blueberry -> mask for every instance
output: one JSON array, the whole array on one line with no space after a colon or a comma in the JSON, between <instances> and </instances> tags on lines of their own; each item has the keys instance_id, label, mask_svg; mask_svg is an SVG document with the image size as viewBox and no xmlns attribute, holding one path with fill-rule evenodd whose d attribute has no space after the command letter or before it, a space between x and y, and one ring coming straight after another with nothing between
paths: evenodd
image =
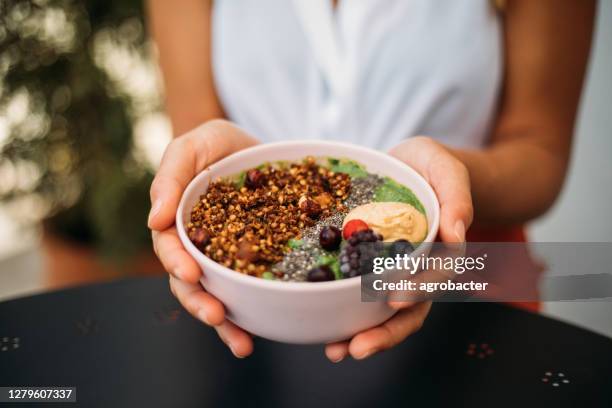
<instances>
[{"instance_id":1,"label":"blueberry","mask_svg":"<svg viewBox=\"0 0 612 408\"><path fill-rule=\"evenodd\" d=\"M394 241L392 245L391 246L392 254L400 254L400 255L412 253L414 249L413 245L407 240L403 239L399 239L399 240Z\"/></svg>"},{"instance_id":2,"label":"blueberry","mask_svg":"<svg viewBox=\"0 0 612 408\"><path fill-rule=\"evenodd\" d=\"M333 226L326 226L321 229L319 236L319 242L322 248L330 251L338 249L341 242L342 236L341 231L337 228Z\"/></svg>"},{"instance_id":3,"label":"blueberry","mask_svg":"<svg viewBox=\"0 0 612 408\"><path fill-rule=\"evenodd\" d=\"M326 265L322 265L317 267L313 268L309 271L307 276L307 280L311 282L317 282L330 281L335 279L333 271Z\"/></svg>"}]
</instances>

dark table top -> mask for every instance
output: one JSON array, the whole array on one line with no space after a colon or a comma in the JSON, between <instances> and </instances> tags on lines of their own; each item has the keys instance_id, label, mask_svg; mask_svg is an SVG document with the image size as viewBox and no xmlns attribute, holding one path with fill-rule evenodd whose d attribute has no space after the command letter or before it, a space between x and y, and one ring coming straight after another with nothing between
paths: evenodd
<instances>
[{"instance_id":1,"label":"dark table top","mask_svg":"<svg viewBox=\"0 0 612 408\"><path fill-rule=\"evenodd\" d=\"M145 278L83 287L0 303L0 386L76 386L78 403L65 406L110 407L150 406L155 407L305 407L440 406L465 406L612 407L612 340L557 321L502 305L489 303L436 303L422 330L394 349L360 362L349 359L337 365L327 362L321 346L295 346L256 339L254 355L242 360L236 359L217 338L213 330L202 325L183 311L169 293L167 278Z\"/></svg>"}]
</instances>

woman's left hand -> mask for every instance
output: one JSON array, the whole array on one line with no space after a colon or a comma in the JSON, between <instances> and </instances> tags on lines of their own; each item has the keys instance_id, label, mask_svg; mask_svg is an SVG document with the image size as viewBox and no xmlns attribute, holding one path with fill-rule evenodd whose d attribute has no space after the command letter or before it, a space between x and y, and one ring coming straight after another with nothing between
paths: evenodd
<instances>
[{"instance_id":1,"label":"woman's left hand","mask_svg":"<svg viewBox=\"0 0 612 408\"><path fill-rule=\"evenodd\" d=\"M435 191L441 206L439 236L443 242L464 242L466 231L472 223L473 210L468 169L446 147L428 137L418 136L409 139L392 149L389 154L406 163L422 175ZM417 302L401 302L395 301L388 304L399 311L394 316L379 326L367 330L357 334L351 340L328 344L325 351L328 358L333 362L339 362L349 354L356 359L364 359L376 353L393 347L420 329L431 308L431 301Z\"/></svg>"}]
</instances>

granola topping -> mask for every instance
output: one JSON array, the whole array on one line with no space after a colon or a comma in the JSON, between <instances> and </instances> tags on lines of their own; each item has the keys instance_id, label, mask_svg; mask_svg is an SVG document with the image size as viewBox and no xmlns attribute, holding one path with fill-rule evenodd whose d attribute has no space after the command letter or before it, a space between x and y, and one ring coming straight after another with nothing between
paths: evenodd
<instances>
[{"instance_id":1,"label":"granola topping","mask_svg":"<svg viewBox=\"0 0 612 408\"><path fill-rule=\"evenodd\" d=\"M285 165L268 164L256 169L250 169L244 174L242 183L225 179L214 181L192 210L190 222L187 227L189 237L203 253L215 261L237 271L260 277L274 264L281 262L288 251L287 242L300 237L303 231L336 213L345 213L347 209L344 203L351 193L351 179L347 174L333 171L317 164L315 158L309 157L302 162Z\"/></svg>"}]
</instances>

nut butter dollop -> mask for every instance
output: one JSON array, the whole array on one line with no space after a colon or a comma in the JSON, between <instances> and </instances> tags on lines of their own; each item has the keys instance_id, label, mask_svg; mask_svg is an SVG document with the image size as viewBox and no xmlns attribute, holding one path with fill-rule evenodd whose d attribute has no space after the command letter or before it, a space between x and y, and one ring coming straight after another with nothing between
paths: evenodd
<instances>
[{"instance_id":1,"label":"nut butter dollop","mask_svg":"<svg viewBox=\"0 0 612 408\"><path fill-rule=\"evenodd\" d=\"M350 221L354 219L359 219L365 221L372 230L382 235L385 242L392 242L401 239L405 239L412 243L418 243L424 240L427 234L428 227L426 217L411 205L406 203L394 202L374 202L356 207L348 213L343 222L343 226Z\"/></svg>"}]
</instances>

